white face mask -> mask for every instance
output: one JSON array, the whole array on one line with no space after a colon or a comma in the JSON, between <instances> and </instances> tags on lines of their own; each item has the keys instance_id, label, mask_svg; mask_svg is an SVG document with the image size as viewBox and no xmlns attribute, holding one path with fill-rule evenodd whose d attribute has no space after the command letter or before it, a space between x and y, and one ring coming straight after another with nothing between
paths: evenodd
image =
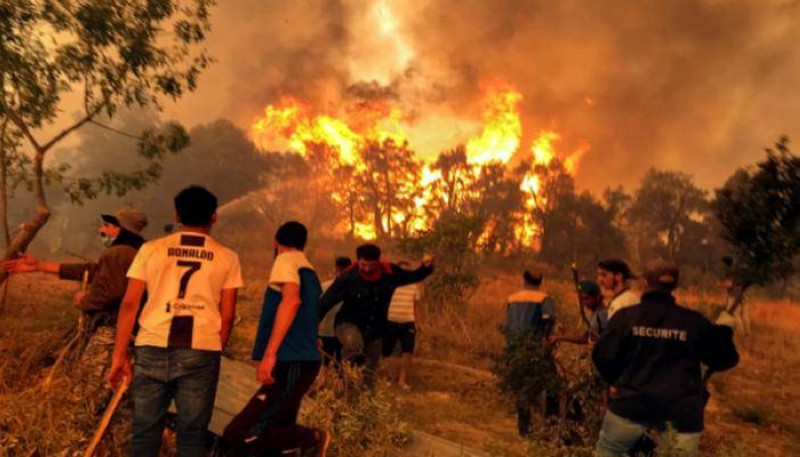
<instances>
[{"instance_id":1,"label":"white face mask","mask_svg":"<svg viewBox=\"0 0 800 457\"><path fill-rule=\"evenodd\" d=\"M109 237L106 233L101 233L100 236L104 247L110 247L115 239Z\"/></svg>"}]
</instances>

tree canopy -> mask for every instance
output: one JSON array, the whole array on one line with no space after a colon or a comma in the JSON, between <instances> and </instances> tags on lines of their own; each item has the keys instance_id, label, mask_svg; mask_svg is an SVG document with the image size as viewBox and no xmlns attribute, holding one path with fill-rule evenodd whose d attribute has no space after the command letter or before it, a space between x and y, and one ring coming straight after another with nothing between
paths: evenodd
<instances>
[{"instance_id":1,"label":"tree canopy","mask_svg":"<svg viewBox=\"0 0 800 457\"><path fill-rule=\"evenodd\" d=\"M52 0L7 0L0 4L0 124L13 131L4 133L5 138L23 137L30 151L29 173L35 200L36 214L14 238L6 253L8 258L24 250L48 220L50 213L45 194L45 156L53 146L102 114L112 117L121 107L140 106L158 106L164 98L176 99L197 87L198 76L212 61L202 45L210 29L209 10L214 0L130 0L83 2L68 2ZM137 136L140 140L139 154L149 162L144 168L130 172L110 170L93 179L79 179L70 189L76 197L94 197L99 192L122 194L132 188L139 188L156 179L160 172L160 160L165 153L179 150L187 145L185 131L175 124L165 124L166 130L145 132ZM77 99L82 111L52 135L44 135L41 127L63 124L62 113L69 99ZM21 156L21 145L3 141L2 162ZM55 169L55 174L64 173L65 169Z\"/></svg>"},{"instance_id":2,"label":"tree canopy","mask_svg":"<svg viewBox=\"0 0 800 457\"><path fill-rule=\"evenodd\" d=\"M721 225L722 235L729 245L734 255L733 273L743 288L755 285L765 285L775 280L783 279L794 272L793 261L800 250L800 159L790 151L788 137L781 137L772 148L766 149L766 158L752 167L739 169L715 194L713 210Z\"/></svg>"}]
</instances>

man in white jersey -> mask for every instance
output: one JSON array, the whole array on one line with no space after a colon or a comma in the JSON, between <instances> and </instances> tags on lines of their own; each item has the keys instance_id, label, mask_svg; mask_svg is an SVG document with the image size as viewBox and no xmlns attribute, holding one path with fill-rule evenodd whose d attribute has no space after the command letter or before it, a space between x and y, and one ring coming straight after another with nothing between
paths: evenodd
<instances>
[{"instance_id":1,"label":"man in white jersey","mask_svg":"<svg viewBox=\"0 0 800 457\"><path fill-rule=\"evenodd\" d=\"M598 283L603 290L611 294L608 307L607 318L609 321L616 312L622 309L640 304L640 297L630 290L630 281L634 276L627 263L619 259L607 259L598 263Z\"/></svg>"},{"instance_id":2,"label":"man in white jersey","mask_svg":"<svg viewBox=\"0 0 800 457\"><path fill-rule=\"evenodd\" d=\"M404 391L409 392L412 388L408 383L408 375L411 368L413 355L415 348L417 329L417 324L419 320L419 305L420 293L418 284L411 284L394 289L388 312L388 321L383 339L383 357L390 357L399 341L401 352L401 364L398 379L398 387ZM409 262L398 262L399 266L406 269L410 267Z\"/></svg>"},{"instance_id":3,"label":"man in white jersey","mask_svg":"<svg viewBox=\"0 0 800 457\"><path fill-rule=\"evenodd\" d=\"M177 408L177 455L182 456L205 456L206 430L211 417L219 372L221 352L228 340L232 329L238 290L243 284L238 256L212 238L209 233L216 220L217 198L204 188L192 185L175 196L176 221L181 225L180 231L146 243L141 247L128 272L129 283L119 313L117 335L109 381L115 387L126 378L133 379L131 391L134 405L133 436L129 455L139 457L158 456L168 407L173 399ZM139 310L139 303L146 290L148 297L138 317L139 328L135 342L135 365L132 371L127 351Z\"/></svg>"}]
</instances>

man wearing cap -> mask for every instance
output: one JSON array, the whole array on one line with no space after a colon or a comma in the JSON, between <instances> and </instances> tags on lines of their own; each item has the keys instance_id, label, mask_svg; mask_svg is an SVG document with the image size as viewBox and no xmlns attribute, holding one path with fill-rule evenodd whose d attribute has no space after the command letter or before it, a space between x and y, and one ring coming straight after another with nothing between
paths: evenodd
<instances>
[{"instance_id":1,"label":"man wearing cap","mask_svg":"<svg viewBox=\"0 0 800 457\"><path fill-rule=\"evenodd\" d=\"M596 341L607 325L607 314L608 310L604 307L600 288L595 282L589 281L581 281L578 287L580 297L581 305L590 313L588 317L589 324L589 328L581 332L572 334L552 335L547 340L552 343L563 342L578 344L587 344L592 341Z\"/></svg>"},{"instance_id":2,"label":"man wearing cap","mask_svg":"<svg viewBox=\"0 0 800 457\"><path fill-rule=\"evenodd\" d=\"M543 279L543 274L524 271L523 276L523 288L508 297L506 308L507 319L505 329L505 335L507 344L511 342L523 332L530 332L532 337L542 341L549 337L555 322L555 304L553 298L540 289ZM530 408L526 405L517 405L518 429L521 438L532 433ZM546 396L545 417L550 417L558 414L558 396L553 392L547 392ZM541 368L550 371L556 375L554 366L546 366Z\"/></svg>"},{"instance_id":3,"label":"man wearing cap","mask_svg":"<svg viewBox=\"0 0 800 457\"><path fill-rule=\"evenodd\" d=\"M598 283L603 290L612 295L608 305L607 319L611 320L615 313L621 309L639 304L640 300L638 295L634 293L630 290L630 279L635 277L632 273L627 263L619 259L607 259L598 263Z\"/></svg>"},{"instance_id":4,"label":"man wearing cap","mask_svg":"<svg viewBox=\"0 0 800 457\"><path fill-rule=\"evenodd\" d=\"M118 310L127 286L127 271L144 240L139 233L147 226L147 217L143 212L128 205L118 210L114 215L102 214L98 232L105 247L97 262L73 263L59 263L44 261L30 255L25 255L18 259L4 263L1 268L11 273L42 272L56 274L62 279L77 281L84 281L84 286L74 297L74 305L87 316L87 330L91 335L82 356L82 361L93 366L92 378L85 384L91 388L102 388L105 371L109 365L115 337L114 331Z\"/></svg>"},{"instance_id":5,"label":"man wearing cap","mask_svg":"<svg viewBox=\"0 0 800 457\"><path fill-rule=\"evenodd\" d=\"M664 430L669 423L675 431L675 447L682 455L697 456L702 429L706 390L701 374L701 363L715 372L730 369L738 363L739 357L733 342L733 333L731 327L715 325L699 313L678 305L672 293L678 285L679 269L672 264L659 260L649 263L645 274L646 288L640 304L620 310L595 345L592 356L594 363L604 380L617 388L610 401L596 447L597 453L600 457L628 455L629 450L649 428Z\"/></svg>"}]
</instances>

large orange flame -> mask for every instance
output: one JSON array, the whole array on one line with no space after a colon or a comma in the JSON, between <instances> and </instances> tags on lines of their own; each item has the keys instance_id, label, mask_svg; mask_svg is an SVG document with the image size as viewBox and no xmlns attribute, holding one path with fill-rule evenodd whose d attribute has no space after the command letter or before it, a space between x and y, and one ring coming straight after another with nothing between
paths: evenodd
<instances>
[{"instance_id":1,"label":"large orange flame","mask_svg":"<svg viewBox=\"0 0 800 457\"><path fill-rule=\"evenodd\" d=\"M489 87L486 96L484 116L484 128L479 136L469 141L466 146L468 158L471 163L478 165L494 162L508 163L519 147L522 130L518 108L522 95L514 89L501 89L497 87Z\"/></svg>"},{"instance_id":2,"label":"large orange flame","mask_svg":"<svg viewBox=\"0 0 800 457\"><path fill-rule=\"evenodd\" d=\"M406 120L401 110L385 101L371 102L348 106L337 113L316 113L310 106L295 98L287 96L274 105L266 106L263 117L253 123L252 137L258 144L283 147L307 156L310 144L321 144L336 152L338 164L365 170L364 154L368 143L391 140L396 144L406 144ZM557 146L561 140L561 134L554 129L542 130L536 135L528 148L530 155L526 157L521 146L523 129L519 111L522 95L507 84L494 82L485 89L483 103L483 126L479 133L466 143L467 160L479 177L483 166L494 163L509 165L518 153L514 163L529 161L532 167L523 175L520 185L524 198L525 214L518 215L514 231L519 243L526 246L534 246L539 228L532 215L537 206L543 204L541 167L546 167L558 158L568 173L575 175L580 160L589 149L588 144L582 143L570 153L560 154ZM442 180L442 173L423 163L413 195L413 207L395 209L386 220L379 221L380 229L388 230L387 224L403 225L414 234L430 228L431 215L425 211L433 201L447 200L447 195L437 195L437 183ZM374 239L377 237L375 220L355 220L350 229L360 239ZM490 221L480 239L489 240L497 222ZM333 192L333 198L342 201L343 197ZM398 189L397 193L411 191Z\"/></svg>"}]
</instances>

